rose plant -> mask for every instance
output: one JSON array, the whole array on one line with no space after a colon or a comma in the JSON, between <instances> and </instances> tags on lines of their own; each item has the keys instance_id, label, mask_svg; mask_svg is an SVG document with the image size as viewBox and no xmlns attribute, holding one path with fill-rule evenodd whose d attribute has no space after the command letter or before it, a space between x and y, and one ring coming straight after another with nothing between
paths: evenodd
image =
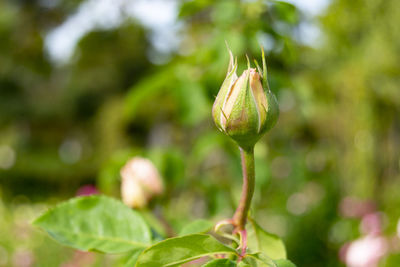
<instances>
[{"instance_id":1,"label":"rose plant","mask_svg":"<svg viewBox=\"0 0 400 267\"><path fill-rule=\"evenodd\" d=\"M114 254L123 253L127 255L124 265L144 267L177 266L200 259L196 264L206 267L221 266L286 266L296 266L286 258L286 250L280 238L264 230L252 219L248 217L255 184L254 147L258 140L276 123L279 113L277 101L267 82L267 69L264 53L262 49L262 69L255 60L256 68L252 68L248 58L248 67L239 78L236 73L238 63L229 49L230 59L227 75L216 98L212 111L213 118L218 129L234 140L239 147L241 154L243 181L242 194L237 208L232 218L221 221L215 224L206 220L195 221L184 227L177 236L166 238L159 234L146 220L139 210L134 209L146 204L152 196L161 193L162 187L157 172L147 160L138 158L132 160L121 170L122 182L122 194L125 204L115 199L100 195L79 197L60 204L46 212L34 221L34 224L43 229L58 242L80 250ZM146 163L146 171L140 170L140 163Z\"/></svg>"}]
</instances>

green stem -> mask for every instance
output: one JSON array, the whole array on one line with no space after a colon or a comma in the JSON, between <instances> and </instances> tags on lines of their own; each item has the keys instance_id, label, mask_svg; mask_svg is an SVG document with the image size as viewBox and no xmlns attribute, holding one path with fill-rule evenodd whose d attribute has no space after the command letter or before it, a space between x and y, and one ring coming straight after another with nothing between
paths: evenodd
<instances>
[{"instance_id":1,"label":"green stem","mask_svg":"<svg viewBox=\"0 0 400 267\"><path fill-rule=\"evenodd\" d=\"M238 230L244 230L247 219L248 212L251 204L252 197L254 193L255 179L255 174L254 151L254 147L247 149L240 148L243 178L243 182L241 198L238 206L233 217L233 222L237 229Z\"/></svg>"}]
</instances>

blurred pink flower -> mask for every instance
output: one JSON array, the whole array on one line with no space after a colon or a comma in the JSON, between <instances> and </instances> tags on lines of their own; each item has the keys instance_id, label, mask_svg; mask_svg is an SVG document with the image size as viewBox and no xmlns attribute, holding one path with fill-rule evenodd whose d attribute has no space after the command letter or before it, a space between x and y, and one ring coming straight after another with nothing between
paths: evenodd
<instances>
[{"instance_id":1,"label":"blurred pink flower","mask_svg":"<svg viewBox=\"0 0 400 267\"><path fill-rule=\"evenodd\" d=\"M344 197L340 203L339 208L340 214L345 217L355 218L359 218L364 216L366 214L376 211L376 206L373 201L363 200L358 199L353 197Z\"/></svg>"},{"instance_id":2,"label":"blurred pink flower","mask_svg":"<svg viewBox=\"0 0 400 267\"><path fill-rule=\"evenodd\" d=\"M349 244L345 244L342 251L344 260L347 266L352 267L376 267L383 256L387 254L389 249L389 245L387 239L381 236L377 235L368 235L354 241Z\"/></svg>"},{"instance_id":3,"label":"blurred pink flower","mask_svg":"<svg viewBox=\"0 0 400 267\"><path fill-rule=\"evenodd\" d=\"M31 250L18 250L14 253L13 258L13 266L18 267L30 267L34 265L34 256Z\"/></svg>"},{"instance_id":4,"label":"blurred pink flower","mask_svg":"<svg viewBox=\"0 0 400 267\"><path fill-rule=\"evenodd\" d=\"M376 235L381 233L382 231L382 226L381 213L377 212L373 213L371 213L366 215L362 218L361 225L361 232L364 234L371 234Z\"/></svg>"},{"instance_id":5,"label":"blurred pink flower","mask_svg":"<svg viewBox=\"0 0 400 267\"><path fill-rule=\"evenodd\" d=\"M139 157L134 157L125 164L121 171L122 182L121 185L121 194L123 202L130 207L136 208L140 208L146 206L149 200L153 197L162 193L163 191L163 185L162 180L158 171L151 161L147 159Z\"/></svg>"},{"instance_id":6,"label":"blurred pink flower","mask_svg":"<svg viewBox=\"0 0 400 267\"><path fill-rule=\"evenodd\" d=\"M88 185L84 185L79 188L76 193L76 196L86 196L95 194L99 194L99 192L95 186L90 184Z\"/></svg>"}]
</instances>

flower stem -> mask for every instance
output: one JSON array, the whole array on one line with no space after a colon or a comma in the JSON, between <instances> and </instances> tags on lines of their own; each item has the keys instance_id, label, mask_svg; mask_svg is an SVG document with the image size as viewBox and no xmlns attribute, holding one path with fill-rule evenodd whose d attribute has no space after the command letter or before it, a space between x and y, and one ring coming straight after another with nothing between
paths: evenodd
<instances>
[{"instance_id":1,"label":"flower stem","mask_svg":"<svg viewBox=\"0 0 400 267\"><path fill-rule=\"evenodd\" d=\"M251 204L252 197L254 192L255 180L255 174L254 151L254 147L244 149L240 147L243 178L243 182L241 198L238 206L233 217L233 222L237 229L235 230L244 230L246 224L248 212Z\"/></svg>"}]
</instances>

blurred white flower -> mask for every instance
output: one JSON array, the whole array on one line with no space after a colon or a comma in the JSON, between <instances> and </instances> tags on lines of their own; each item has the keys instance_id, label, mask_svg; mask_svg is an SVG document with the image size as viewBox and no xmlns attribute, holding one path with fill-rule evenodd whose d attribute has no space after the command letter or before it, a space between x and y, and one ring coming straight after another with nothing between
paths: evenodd
<instances>
[{"instance_id":1,"label":"blurred white flower","mask_svg":"<svg viewBox=\"0 0 400 267\"><path fill-rule=\"evenodd\" d=\"M121 193L122 199L125 204L130 207L137 208L141 208L147 205L148 201L153 197L162 193L163 191L163 185L162 180L158 171L151 161L147 159L139 157L134 157L125 164L121 171L122 182L121 185Z\"/></svg>"},{"instance_id":2,"label":"blurred white flower","mask_svg":"<svg viewBox=\"0 0 400 267\"><path fill-rule=\"evenodd\" d=\"M12 167L15 163L16 159L16 154L15 150L11 147L7 145L3 145L1 146L0 147L0 169L8 169Z\"/></svg>"},{"instance_id":3,"label":"blurred white flower","mask_svg":"<svg viewBox=\"0 0 400 267\"><path fill-rule=\"evenodd\" d=\"M288 198L286 207L289 212L295 215L301 215L307 211L309 207L309 197L303 193L298 192L300 193L295 193L293 194Z\"/></svg>"},{"instance_id":4,"label":"blurred white flower","mask_svg":"<svg viewBox=\"0 0 400 267\"><path fill-rule=\"evenodd\" d=\"M347 248L345 254L345 261L347 266L352 267L374 267L378 266L380 259L388 252L389 246L387 239L381 236L377 235L368 235L350 243Z\"/></svg>"},{"instance_id":5,"label":"blurred white flower","mask_svg":"<svg viewBox=\"0 0 400 267\"><path fill-rule=\"evenodd\" d=\"M60 146L58 151L59 153L60 158L64 163L69 164L73 164L77 162L81 159L82 153L82 143L75 139L66 139Z\"/></svg>"}]
</instances>

